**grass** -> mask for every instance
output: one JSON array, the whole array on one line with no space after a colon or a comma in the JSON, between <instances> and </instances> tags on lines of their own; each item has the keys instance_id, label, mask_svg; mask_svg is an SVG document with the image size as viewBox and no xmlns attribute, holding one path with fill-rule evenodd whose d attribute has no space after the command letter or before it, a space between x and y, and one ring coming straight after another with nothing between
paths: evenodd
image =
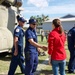
<instances>
[{"instance_id":1,"label":"grass","mask_svg":"<svg viewBox=\"0 0 75 75\"><path fill-rule=\"evenodd\" d=\"M0 75L2 75L3 73L3 75L8 73L10 63L11 57L11 55L8 55L5 57L4 58L2 54L2 58L0 54ZM17 75L22 75L18 73L21 73L20 70L19 66L16 71L16 75L19 74Z\"/></svg>"},{"instance_id":2,"label":"grass","mask_svg":"<svg viewBox=\"0 0 75 75\"><path fill-rule=\"evenodd\" d=\"M44 38L42 43L41 38L41 36L38 36L38 43L42 45L47 45L47 41L45 37Z\"/></svg>"},{"instance_id":3,"label":"grass","mask_svg":"<svg viewBox=\"0 0 75 75\"><path fill-rule=\"evenodd\" d=\"M1 57L4 55L0 55L0 75L5 74L7 74L9 68L11 57L11 55L7 55L6 57ZM41 70L40 75L51 75L52 73L52 69L51 65L46 64L46 65L43 69L42 67L42 72ZM42 43L41 40L40 35L38 38L38 43L41 45L46 45L47 47L47 41L45 37ZM66 41L65 47L67 50L66 51L67 55L67 59L66 70L67 72L67 66L69 59L69 52L67 47L67 43ZM48 55L44 56L39 56L39 64L43 62L48 56ZM21 72L19 67L17 67L15 75L24 75L19 73L21 73ZM66 71L66 75L75 75L75 74L68 74ZM43 51L42 49L41 51ZM47 52L46 53L47 55ZM47 60L47 62L48 62L48 61Z\"/></svg>"}]
</instances>

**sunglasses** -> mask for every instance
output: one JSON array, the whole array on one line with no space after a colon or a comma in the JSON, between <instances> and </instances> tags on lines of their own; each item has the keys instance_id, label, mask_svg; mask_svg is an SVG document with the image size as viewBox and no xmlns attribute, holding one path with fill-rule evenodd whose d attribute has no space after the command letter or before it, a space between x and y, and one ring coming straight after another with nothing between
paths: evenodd
<instances>
[{"instance_id":1,"label":"sunglasses","mask_svg":"<svg viewBox=\"0 0 75 75\"><path fill-rule=\"evenodd\" d=\"M35 25L37 24L32 24Z\"/></svg>"},{"instance_id":2,"label":"sunglasses","mask_svg":"<svg viewBox=\"0 0 75 75\"><path fill-rule=\"evenodd\" d=\"M20 22L24 23L26 22L22 21Z\"/></svg>"}]
</instances>

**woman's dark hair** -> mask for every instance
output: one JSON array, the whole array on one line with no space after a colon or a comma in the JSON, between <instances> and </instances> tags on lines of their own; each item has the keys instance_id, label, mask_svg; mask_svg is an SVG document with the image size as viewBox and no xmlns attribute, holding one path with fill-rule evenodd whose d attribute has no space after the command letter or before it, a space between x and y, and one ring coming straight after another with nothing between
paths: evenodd
<instances>
[{"instance_id":1,"label":"woman's dark hair","mask_svg":"<svg viewBox=\"0 0 75 75\"><path fill-rule=\"evenodd\" d=\"M54 19L52 22L56 29L57 28L59 27L60 29L60 33L64 32L63 31L63 28L61 24L61 21L58 19Z\"/></svg>"}]
</instances>

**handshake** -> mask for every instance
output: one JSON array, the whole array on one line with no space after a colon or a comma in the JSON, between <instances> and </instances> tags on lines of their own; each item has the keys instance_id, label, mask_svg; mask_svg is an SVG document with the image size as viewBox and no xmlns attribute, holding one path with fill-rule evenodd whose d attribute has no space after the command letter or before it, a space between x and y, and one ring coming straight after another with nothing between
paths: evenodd
<instances>
[{"instance_id":1,"label":"handshake","mask_svg":"<svg viewBox=\"0 0 75 75\"><path fill-rule=\"evenodd\" d=\"M42 50L47 51L48 48L46 46L42 46L41 49L44 49Z\"/></svg>"}]
</instances>

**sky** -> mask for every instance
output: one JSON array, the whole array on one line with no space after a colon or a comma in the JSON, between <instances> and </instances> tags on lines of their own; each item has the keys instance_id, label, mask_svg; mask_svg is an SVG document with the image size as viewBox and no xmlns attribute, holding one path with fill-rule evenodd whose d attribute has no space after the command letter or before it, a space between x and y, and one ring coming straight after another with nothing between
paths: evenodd
<instances>
[{"instance_id":1,"label":"sky","mask_svg":"<svg viewBox=\"0 0 75 75\"><path fill-rule=\"evenodd\" d=\"M70 14L75 15L75 0L23 0L23 5L21 6L25 9L22 11L21 12L22 16L23 16L27 19L29 19L31 16L35 16L44 14L46 17L48 14L49 18L57 18L62 17L68 14Z\"/></svg>"}]
</instances>

